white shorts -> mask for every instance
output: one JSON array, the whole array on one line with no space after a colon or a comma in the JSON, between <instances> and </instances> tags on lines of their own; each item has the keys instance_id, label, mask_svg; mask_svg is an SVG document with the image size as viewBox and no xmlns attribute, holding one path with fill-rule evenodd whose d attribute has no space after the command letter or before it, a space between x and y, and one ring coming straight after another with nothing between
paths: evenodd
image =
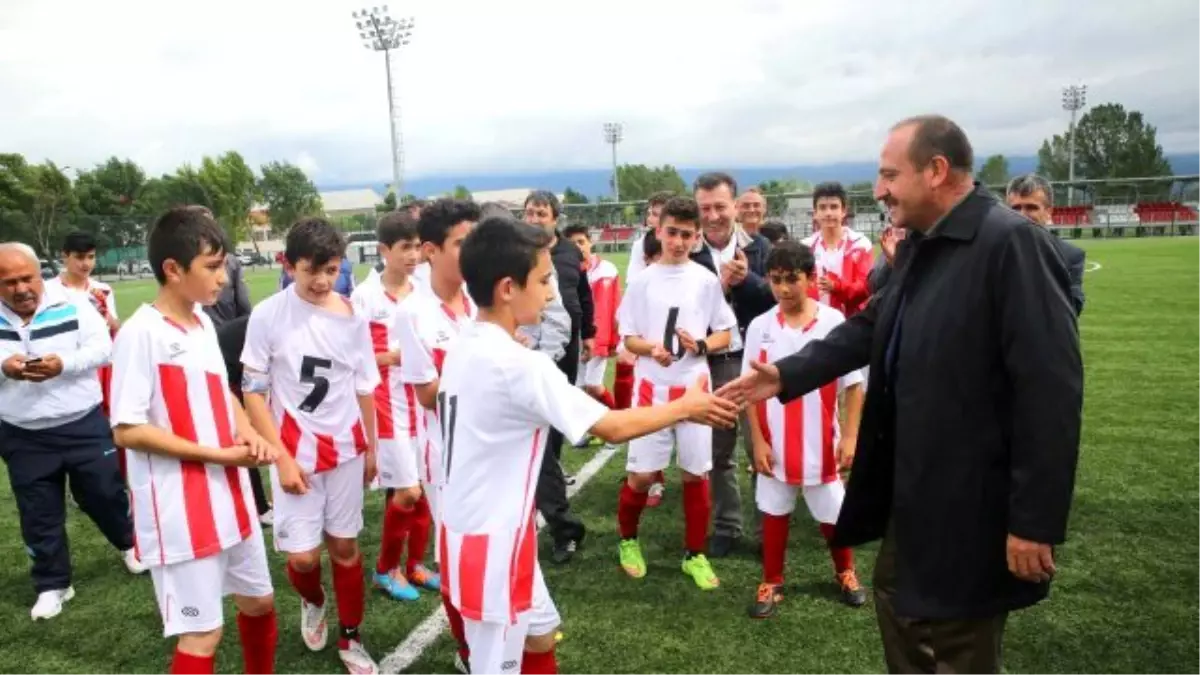
<instances>
[{"instance_id":1,"label":"white shorts","mask_svg":"<svg viewBox=\"0 0 1200 675\"><path fill-rule=\"evenodd\" d=\"M417 439L406 436L402 438L382 439L377 440L377 456L378 482L381 488L397 488L402 489L416 487L421 484L417 458Z\"/></svg>"},{"instance_id":2,"label":"white shorts","mask_svg":"<svg viewBox=\"0 0 1200 675\"><path fill-rule=\"evenodd\" d=\"M577 377L577 384L580 388L589 387L603 387L605 376L607 371L608 361L607 357L594 357L584 362L581 362Z\"/></svg>"},{"instance_id":3,"label":"white shorts","mask_svg":"<svg viewBox=\"0 0 1200 675\"><path fill-rule=\"evenodd\" d=\"M631 440L628 445L626 471L633 473L650 473L664 470L669 466L672 450L677 448L676 462L681 470L694 475L703 475L712 469L712 427L690 422L680 422L668 428ZM648 402L644 397L648 380L638 380L636 387L637 397L636 406L641 407L651 404L660 405L670 401L672 389L680 394L686 388L654 385L652 399Z\"/></svg>"},{"instance_id":4,"label":"white shorts","mask_svg":"<svg viewBox=\"0 0 1200 675\"><path fill-rule=\"evenodd\" d=\"M161 566L154 566L149 569L164 628L164 638L189 633L205 633L223 626L223 597L234 594L250 597L263 597L273 594L273 589L261 530L256 525L250 536L232 547L208 557Z\"/></svg>"},{"instance_id":5,"label":"white shorts","mask_svg":"<svg viewBox=\"0 0 1200 675\"><path fill-rule=\"evenodd\" d=\"M535 569L532 603L531 609L518 614L516 624L464 620L464 632L470 651L470 672L475 673L520 673L525 641L527 636L542 636L551 634L561 623L561 618L548 592L539 565Z\"/></svg>"},{"instance_id":6,"label":"white shorts","mask_svg":"<svg viewBox=\"0 0 1200 675\"><path fill-rule=\"evenodd\" d=\"M324 541L324 535L347 539L356 538L363 527L364 486L363 482L364 460L361 455L330 470L309 476L309 491L303 495L294 495L284 492L280 485L276 468L272 465L271 476L274 499L274 540L276 550L288 553L299 553L318 549Z\"/></svg>"},{"instance_id":7,"label":"white shorts","mask_svg":"<svg viewBox=\"0 0 1200 675\"><path fill-rule=\"evenodd\" d=\"M820 523L836 524L845 493L844 484L839 480L823 484L804 486L788 484L775 478L759 474L757 478L755 497L757 506L760 511L769 515L779 516L790 515L794 509L801 490L809 511L813 518Z\"/></svg>"}]
</instances>

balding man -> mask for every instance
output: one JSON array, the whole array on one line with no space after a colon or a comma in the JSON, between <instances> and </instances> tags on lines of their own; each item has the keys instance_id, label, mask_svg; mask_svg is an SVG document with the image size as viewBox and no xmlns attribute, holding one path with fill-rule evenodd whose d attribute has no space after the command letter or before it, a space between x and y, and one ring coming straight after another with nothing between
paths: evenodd
<instances>
[{"instance_id":1,"label":"balding man","mask_svg":"<svg viewBox=\"0 0 1200 675\"><path fill-rule=\"evenodd\" d=\"M68 480L75 500L114 547L123 552L126 567L135 574L146 571L134 553L129 507L108 422L101 411L101 391L97 368L109 362L112 345L107 323L84 295L65 291L59 286L46 288L40 274L40 263L34 251L22 243L0 244L0 404L0 455L5 461L20 518L22 536L32 559L32 576L38 596L30 615L35 620L52 618L62 611L63 603L74 596L66 531L65 487Z\"/></svg>"},{"instance_id":2,"label":"balding man","mask_svg":"<svg viewBox=\"0 0 1200 675\"><path fill-rule=\"evenodd\" d=\"M751 235L759 234L764 221L767 205L766 198L758 187L749 187L738 197L736 205L739 223L744 231Z\"/></svg>"},{"instance_id":3,"label":"balding man","mask_svg":"<svg viewBox=\"0 0 1200 675\"><path fill-rule=\"evenodd\" d=\"M855 459L832 545L857 545L882 538L874 578L875 605L888 669L892 672L1001 672L1001 644L1007 614L1045 599L1055 570L1053 547L1064 541L1079 448L1083 371L1067 271L1050 235L1003 205L985 187L972 181L973 152L966 136L955 123L938 115L900 121L891 131L881 155L875 197L887 204L894 224L910 231L897 245L892 278L864 310L797 353L771 364L763 364L717 393L750 401L776 396L788 402L869 363L870 379Z\"/></svg>"},{"instance_id":4,"label":"balding man","mask_svg":"<svg viewBox=\"0 0 1200 675\"><path fill-rule=\"evenodd\" d=\"M1006 191L1007 204L1013 209L1025 215L1044 228L1048 228L1052 223L1053 191L1049 182L1044 178L1036 174L1027 174L1013 179L1009 184ZM1086 253L1076 246L1057 237L1053 238L1067 265L1071 283L1070 292L1072 304L1077 315L1082 313L1085 302L1083 283Z\"/></svg>"}]
</instances>

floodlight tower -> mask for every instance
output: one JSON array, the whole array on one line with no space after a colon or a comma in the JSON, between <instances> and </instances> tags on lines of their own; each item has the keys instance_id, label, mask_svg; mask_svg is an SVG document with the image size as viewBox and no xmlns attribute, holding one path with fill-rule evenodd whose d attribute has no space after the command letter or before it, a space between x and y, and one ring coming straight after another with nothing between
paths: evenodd
<instances>
[{"instance_id":1,"label":"floodlight tower","mask_svg":"<svg viewBox=\"0 0 1200 675\"><path fill-rule=\"evenodd\" d=\"M617 146L623 139L623 124L619 122L605 122L603 127L605 142L612 146L612 177L614 201L619 202L620 200L617 158Z\"/></svg>"},{"instance_id":2,"label":"floodlight tower","mask_svg":"<svg viewBox=\"0 0 1200 675\"><path fill-rule=\"evenodd\" d=\"M401 126L400 107L393 82L392 71L392 52L410 43L415 21L413 16L396 20L389 15L387 4L380 7L365 8L352 14L365 48L377 52L383 52L387 82L387 91L391 129L393 186L397 208L403 195L404 152Z\"/></svg>"},{"instance_id":3,"label":"floodlight tower","mask_svg":"<svg viewBox=\"0 0 1200 675\"><path fill-rule=\"evenodd\" d=\"M1087 85L1070 85L1063 88L1062 93L1062 108L1070 112L1069 137L1068 143L1069 165L1068 205L1073 205L1073 200L1075 172L1076 120L1078 111L1086 106Z\"/></svg>"}]
</instances>

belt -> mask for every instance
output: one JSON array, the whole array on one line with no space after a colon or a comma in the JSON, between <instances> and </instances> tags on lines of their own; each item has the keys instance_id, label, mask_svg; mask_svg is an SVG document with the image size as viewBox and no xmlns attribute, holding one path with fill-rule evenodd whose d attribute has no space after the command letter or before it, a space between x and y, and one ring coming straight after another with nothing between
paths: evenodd
<instances>
[{"instance_id":1,"label":"belt","mask_svg":"<svg viewBox=\"0 0 1200 675\"><path fill-rule=\"evenodd\" d=\"M707 355L710 361L725 361L733 359L741 360L743 355L743 350L738 350L736 351L731 351Z\"/></svg>"}]
</instances>

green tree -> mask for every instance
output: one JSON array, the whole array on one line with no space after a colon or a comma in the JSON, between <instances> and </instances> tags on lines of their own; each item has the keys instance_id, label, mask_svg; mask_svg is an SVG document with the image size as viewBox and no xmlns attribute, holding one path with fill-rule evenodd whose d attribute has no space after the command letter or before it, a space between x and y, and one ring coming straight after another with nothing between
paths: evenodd
<instances>
[{"instance_id":1,"label":"green tree","mask_svg":"<svg viewBox=\"0 0 1200 675\"><path fill-rule=\"evenodd\" d=\"M472 199L472 194L470 190L463 185L456 185L451 195L455 199L464 200L468 200Z\"/></svg>"},{"instance_id":2,"label":"green tree","mask_svg":"<svg viewBox=\"0 0 1200 675\"><path fill-rule=\"evenodd\" d=\"M391 186L387 186L384 198L382 202L376 205L376 213L385 213L397 210L396 195L394 190ZM406 203L402 198L401 205ZM410 195L404 195L406 199Z\"/></svg>"},{"instance_id":3,"label":"green tree","mask_svg":"<svg viewBox=\"0 0 1200 675\"><path fill-rule=\"evenodd\" d=\"M996 154L988 157L983 164L977 173L977 179L983 184L987 186L999 186L1007 183L1010 177L1008 161L1002 154Z\"/></svg>"},{"instance_id":4,"label":"green tree","mask_svg":"<svg viewBox=\"0 0 1200 675\"><path fill-rule=\"evenodd\" d=\"M1165 176L1171 174L1171 168L1156 138L1156 128L1145 121L1141 112L1126 110L1121 104L1107 103L1092 108L1078 119L1075 142L1076 178L1095 179ZM1039 172L1055 181L1068 179L1069 131L1045 140L1039 152Z\"/></svg>"},{"instance_id":5,"label":"green tree","mask_svg":"<svg viewBox=\"0 0 1200 675\"><path fill-rule=\"evenodd\" d=\"M874 188L874 183L871 181L856 181L846 186L846 189L849 194L873 194Z\"/></svg>"},{"instance_id":6,"label":"green tree","mask_svg":"<svg viewBox=\"0 0 1200 675\"><path fill-rule=\"evenodd\" d=\"M773 216L779 216L787 210L787 195L794 195L811 192L812 186L808 181L793 179L771 179L760 183L757 187L765 195L767 202L767 213Z\"/></svg>"},{"instance_id":7,"label":"green tree","mask_svg":"<svg viewBox=\"0 0 1200 675\"><path fill-rule=\"evenodd\" d=\"M686 184L675 167L668 164L661 167L648 167L642 164L633 165L628 164L619 166L617 172L620 197L622 201L639 201L644 200L654 193L660 191L667 191L682 195L689 193Z\"/></svg>"},{"instance_id":8,"label":"green tree","mask_svg":"<svg viewBox=\"0 0 1200 675\"><path fill-rule=\"evenodd\" d=\"M410 193L406 193L400 200L400 206L407 206L420 200L415 194Z\"/></svg>"},{"instance_id":9,"label":"green tree","mask_svg":"<svg viewBox=\"0 0 1200 675\"><path fill-rule=\"evenodd\" d=\"M143 207L142 202L147 181L144 170L132 160L112 157L90 170L80 173L74 183L78 202L78 226L95 234L102 250L113 247L123 248L139 244L144 239L146 216L142 213Z\"/></svg>"},{"instance_id":10,"label":"green tree","mask_svg":"<svg viewBox=\"0 0 1200 675\"><path fill-rule=\"evenodd\" d=\"M197 173L198 180L212 200L211 210L224 227L232 240L236 242L248 237L248 222L250 210L258 196L258 183L253 171L237 151L229 151L216 158L205 156Z\"/></svg>"},{"instance_id":11,"label":"green tree","mask_svg":"<svg viewBox=\"0 0 1200 675\"><path fill-rule=\"evenodd\" d=\"M0 154L0 226L8 238L28 241L39 255L47 259L52 258L58 245L62 229L77 203L72 182L58 166L51 161L31 166L21 154Z\"/></svg>"},{"instance_id":12,"label":"green tree","mask_svg":"<svg viewBox=\"0 0 1200 675\"><path fill-rule=\"evenodd\" d=\"M262 166L258 189L268 209L273 233L282 232L303 217L322 214L323 209L320 196L314 184L300 168L290 163L275 161Z\"/></svg>"},{"instance_id":13,"label":"green tree","mask_svg":"<svg viewBox=\"0 0 1200 675\"><path fill-rule=\"evenodd\" d=\"M574 190L570 187L566 187L563 194L563 202L566 204L588 204L589 202L588 198L583 194Z\"/></svg>"},{"instance_id":14,"label":"green tree","mask_svg":"<svg viewBox=\"0 0 1200 675\"><path fill-rule=\"evenodd\" d=\"M155 217L167 209L179 206L193 205L204 206L216 213L215 200L201 180L198 171L188 163L178 168L175 174L165 174L160 177L147 180L141 191L141 199L135 202L135 212L150 217Z\"/></svg>"}]
</instances>

